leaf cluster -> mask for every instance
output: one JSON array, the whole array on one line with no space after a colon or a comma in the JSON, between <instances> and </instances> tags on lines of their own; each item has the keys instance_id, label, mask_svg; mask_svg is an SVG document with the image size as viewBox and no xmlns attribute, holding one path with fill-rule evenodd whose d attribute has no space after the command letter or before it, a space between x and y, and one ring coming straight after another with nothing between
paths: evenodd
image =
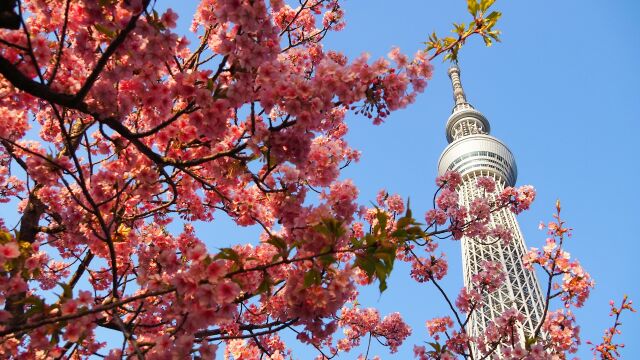
<instances>
[{"instance_id":1,"label":"leaf cluster","mask_svg":"<svg viewBox=\"0 0 640 360\"><path fill-rule=\"evenodd\" d=\"M474 19L468 23L453 23L453 28L451 31L455 36L439 37L433 32L426 43L426 51L435 50L434 57L442 53L446 53L443 59L457 62L459 51L468 37L474 34L479 34L483 39L486 46L491 46L494 42L499 42L500 30L493 29L502 14L498 11L488 11L496 0L467 0L467 7L468 11Z\"/></svg>"},{"instance_id":2,"label":"leaf cluster","mask_svg":"<svg viewBox=\"0 0 640 360\"><path fill-rule=\"evenodd\" d=\"M262 271L263 279L257 293L268 293L275 282L265 270L278 265L312 261L313 265L304 274L304 288L323 284L326 275L334 272L339 261L336 255L340 253L351 253L356 256L352 266L363 271L369 278L378 280L380 293L388 288L387 280L391 274L398 251L411 242L417 243L421 240L429 240L429 236L412 216L411 210L407 209L406 214L397 220L393 219L387 212L377 208L375 220L369 232L360 238L352 237L347 247L341 248L336 247L337 240L346 236L346 229L342 221L332 218L327 218L313 226L313 230L331 240L329 244L314 255L300 257L294 250L302 245L300 241L289 244L283 238L276 236L271 236L266 242L274 247L277 251L269 264L248 268L244 266L244 261L249 260L230 248L222 248L214 258L232 262L230 270L234 274L253 271Z\"/></svg>"},{"instance_id":3,"label":"leaf cluster","mask_svg":"<svg viewBox=\"0 0 640 360\"><path fill-rule=\"evenodd\" d=\"M409 207L408 207L405 215L396 221L391 232L388 228L390 218L387 212L378 209L376 215L376 222L372 228L372 230L360 239L354 238L351 241L353 248L358 250L356 256L355 266L363 271L371 278L377 278L379 282L379 289L381 293L387 289L387 280L392 271L398 250L408 242L415 242L420 239L429 239L428 234L422 229L420 224L412 217L412 213Z\"/></svg>"}]
</instances>

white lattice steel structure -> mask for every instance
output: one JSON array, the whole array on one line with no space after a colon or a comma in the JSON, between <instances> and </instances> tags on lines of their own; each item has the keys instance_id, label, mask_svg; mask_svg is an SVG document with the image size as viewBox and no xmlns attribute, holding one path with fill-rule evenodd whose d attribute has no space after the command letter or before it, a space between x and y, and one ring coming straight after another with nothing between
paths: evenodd
<instances>
[{"instance_id":1,"label":"white lattice steel structure","mask_svg":"<svg viewBox=\"0 0 640 360\"><path fill-rule=\"evenodd\" d=\"M500 241L495 242L490 239L481 242L464 236L461 242L462 246L463 268L465 286L470 286L472 276L481 271L482 263L486 260L502 263L507 274L505 283L499 290L489 295L483 308L475 311L468 325L467 332L475 336L483 334L488 323L504 311L513 307L520 311L527 318L519 330L523 335L530 336L542 317L543 303L539 285L534 273L524 268L522 258L525 253L525 242L514 214L506 208L492 215L491 225L499 224L512 230L513 239L507 246ZM461 205L468 205L476 197L480 195L475 185L478 177L489 176L495 179L498 194L505 186L514 186L517 176L517 170L513 154L503 142L489 135L490 125L486 117L467 102L460 80L460 70L456 65L448 69L453 87L455 105L447 123L446 134L449 144L442 154L439 161L439 175L449 170L457 171L462 175L463 181L459 189Z\"/></svg>"}]
</instances>

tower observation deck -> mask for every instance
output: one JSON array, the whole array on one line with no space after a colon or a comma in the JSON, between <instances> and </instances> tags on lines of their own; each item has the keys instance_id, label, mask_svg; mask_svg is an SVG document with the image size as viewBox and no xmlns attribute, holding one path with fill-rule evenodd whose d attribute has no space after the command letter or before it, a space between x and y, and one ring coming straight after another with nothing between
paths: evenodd
<instances>
[{"instance_id":1,"label":"tower observation deck","mask_svg":"<svg viewBox=\"0 0 640 360\"><path fill-rule=\"evenodd\" d=\"M489 239L482 242L465 236L461 239L464 285L470 288L472 276L480 272L484 261L493 261L503 265L506 276L505 282L501 288L485 297L485 306L474 311L467 327L467 332L474 336L482 335L490 321L496 318L507 309L514 308L524 315L525 320L520 329L521 335L528 336L532 335L542 316L543 304L540 288L534 273L524 268L522 259L526 251L524 239L514 214L506 208L492 214L490 226L501 225L511 230L514 239L507 244ZM493 178L496 183L496 191L492 196L501 192L505 187L514 185L517 178L517 170L514 156L506 145L495 137L490 136L490 124L485 116L468 103L460 79L460 70L456 65L447 70L452 83L455 103L452 113L447 122L446 135L449 143L440 157L438 167L440 176L447 171L455 171L460 173L463 181L458 189L461 205L467 206L477 197L481 195L480 190L476 186L477 178L484 176Z\"/></svg>"}]
</instances>

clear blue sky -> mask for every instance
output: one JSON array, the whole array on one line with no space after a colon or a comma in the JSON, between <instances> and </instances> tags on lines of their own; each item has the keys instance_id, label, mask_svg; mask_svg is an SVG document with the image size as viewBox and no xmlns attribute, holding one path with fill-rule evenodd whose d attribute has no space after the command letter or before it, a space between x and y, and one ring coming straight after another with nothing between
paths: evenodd
<instances>
[{"instance_id":1,"label":"clear blue sky","mask_svg":"<svg viewBox=\"0 0 640 360\"><path fill-rule=\"evenodd\" d=\"M469 101L487 116L492 125L492 134L508 144L516 156L519 172L518 184L533 184L539 193L533 209L518 217L528 246L541 246L546 235L536 229L540 220L550 221L555 199L562 199L564 217L575 230L567 249L592 275L597 285L585 307L577 311L583 340L599 341L603 330L611 324L608 308L609 299L619 300L625 292L640 305L640 271L637 265L640 238L635 230L640 195L634 183L640 176L636 135L640 132L640 96L636 88L640 80L640 32L636 24L640 3L635 1L499 1L493 6L504 13L497 27L503 31L502 42L487 49L480 39L472 39L461 52L462 79ZM346 169L343 176L354 180L361 190L361 203L369 203L381 187L411 197L415 214L423 214L435 189L433 181L439 155L446 145L444 126L452 107L450 83L446 75L447 65L435 60L436 72L425 93L408 109L394 113L383 126L373 127L368 120L353 115L349 119L351 145L363 151L362 160ZM347 24L345 31L328 35L325 48L343 51L350 59L366 51L374 57L384 56L394 45L411 54L423 47L427 34L434 30L443 35L449 31L451 22L469 21L465 0L413 0L399 1L345 1ZM449 314L432 285L415 283L408 276L407 267L398 266L392 275L388 290L380 297L375 286L362 291L362 306L377 306L383 314L399 310L413 329L413 334L397 354L392 356L375 344L371 351L385 359L411 359L413 345L428 340L424 323L427 318ZM253 229L237 229L221 218L217 223L199 227L198 233L215 247L217 239L226 242L255 241ZM640 358L640 314L624 314L622 342L628 343L621 356L626 359ZM444 285L454 297L462 285L459 242L446 241L441 246L449 254L450 270ZM175 8L182 16L179 26L185 30L190 20L185 17L196 6L193 0ZM578 355L582 358L591 358L588 344L583 345ZM296 359L311 358L311 353L297 352ZM358 351L339 357L350 360L358 355Z\"/></svg>"}]
</instances>

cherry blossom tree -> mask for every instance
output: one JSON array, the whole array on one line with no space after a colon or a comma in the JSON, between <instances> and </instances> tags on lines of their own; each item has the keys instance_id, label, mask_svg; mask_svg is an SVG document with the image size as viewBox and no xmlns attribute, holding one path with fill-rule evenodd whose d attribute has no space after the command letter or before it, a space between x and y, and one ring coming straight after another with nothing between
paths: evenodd
<instances>
[{"instance_id":1,"label":"cherry blossom tree","mask_svg":"<svg viewBox=\"0 0 640 360\"><path fill-rule=\"evenodd\" d=\"M532 187L508 188L497 194L491 178L477 183L486 193L467 208L458 205L459 174L448 173L438 179L434 205L421 225L400 196L382 191L371 208L356 204L358 189L350 180L339 180L340 171L361 155L345 141L347 112L359 113L379 125L393 111L410 105L431 78L433 57L455 58L468 37L478 34L488 45L499 37L493 28L501 13L488 10L494 1L468 1L473 20L467 25L455 25L455 37L430 36L427 49L410 58L393 48L386 59L350 58L322 47L322 38L346 25L339 0L306 0L290 5L281 0L201 0L190 27L200 40L193 45L175 31L177 15L171 9L159 14L150 0L8 0L0 8L0 198L4 211L17 202L18 224L0 224L0 357L28 359L83 358L95 355L107 358L213 358L222 351L231 359L283 359L293 354L280 333L290 331L321 358L330 358L375 339L394 353L411 332L399 313L380 315L376 309L362 308L357 301L357 287L376 283L382 292L396 261L408 262L415 281L434 283L450 306L453 314L427 321L433 349L415 346L418 358L489 357L499 354L516 358L562 358L580 343L571 307L582 305L594 283L563 248L567 229L557 213L556 221L545 225L551 237L542 250L533 249L524 260L532 267L539 266L549 275L545 319L531 339L514 339L511 330L523 315L511 310L501 315L486 335L475 339L464 331L468 317L482 305L484 295L497 289L504 278L499 266L491 262L453 302L438 283L447 273L446 257L437 253L440 238L460 239L464 235L510 241L508 230L488 226L491 214L506 207L517 213L527 209L536 195ZM199 221L211 222L222 211L240 226L259 226L263 230L257 245L243 244L220 249L209 239L198 239L193 225ZM98 327L121 332L124 345L115 347L96 334ZM595 350L610 357L616 354L611 338L619 329L615 325ZM560 300L567 308L551 310L552 299ZM182 231L170 232L169 225L182 225ZM632 309L626 299L620 309Z\"/></svg>"}]
</instances>

